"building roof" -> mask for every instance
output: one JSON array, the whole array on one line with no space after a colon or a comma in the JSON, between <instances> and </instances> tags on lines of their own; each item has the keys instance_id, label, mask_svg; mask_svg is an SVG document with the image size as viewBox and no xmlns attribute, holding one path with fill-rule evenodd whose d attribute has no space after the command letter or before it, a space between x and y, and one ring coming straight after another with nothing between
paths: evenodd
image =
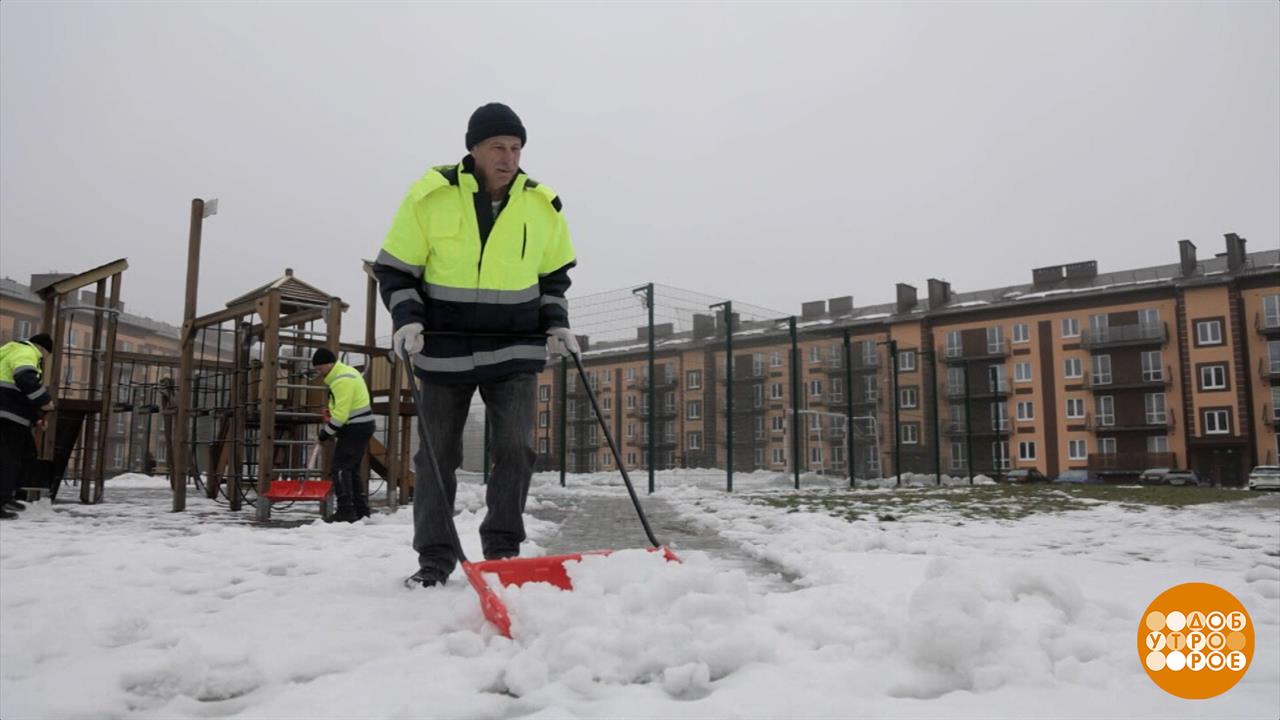
<instances>
[{"instance_id":1,"label":"building roof","mask_svg":"<svg viewBox=\"0 0 1280 720\"><path fill-rule=\"evenodd\" d=\"M125 312L121 312L119 316L120 324L176 340L179 336L180 328L173 325L146 317ZM8 277L1 277L0 282L0 296L10 297L43 306L44 300L31 290L30 286L19 282Z\"/></svg>"},{"instance_id":2,"label":"building roof","mask_svg":"<svg viewBox=\"0 0 1280 720\"><path fill-rule=\"evenodd\" d=\"M337 298L294 276L292 268L286 268L284 275L227 302L228 308L263 297L271 290L279 290L281 295L281 303L283 307L307 307L327 305L330 300ZM350 306L346 303L341 303L344 311Z\"/></svg>"}]
</instances>

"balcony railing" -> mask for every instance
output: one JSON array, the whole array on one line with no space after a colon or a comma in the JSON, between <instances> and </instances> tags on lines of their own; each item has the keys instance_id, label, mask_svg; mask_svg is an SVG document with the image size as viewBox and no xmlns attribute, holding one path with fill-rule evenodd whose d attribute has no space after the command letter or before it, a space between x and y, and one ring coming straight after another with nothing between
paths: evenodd
<instances>
[{"instance_id":1,"label":"balcony railing","mask_svg":"<svg viewBox=\"0 0 1280 720\"><path fill-rule=\"evenodd\" d=\"M1010 384L1006 379L996 382L973 382L970 392L970 397L975 399L1004 396L1010 394ZM965 385L947 385L945 395L949 398L963 398L965 394Z\"/></svg>"},{"instance_id":2,"label":"balcony railing","mask_svg":"<svg viewBox=\"0 0 1280 720\"><path fill-rule=\"evenodd\" d=\"M1164 344L1169 339L1165 322L1156 323L1113 326L1085 329L1081 335L1081 346L1085 348L1097 348L1130 345Z\"/></svg>"},{"instance_id":3,"label":"balcony railing","mask_svg":"<svg viewBox=\"0 0 1280 720\"><path fill-rule=\"evenodd\" d=\"M656 411L652 413L654 417L660 418L669 417L674 417L677 413L675 406L659 406ZM639 417L643 418L647 418L651 415L649 406L641 406L638 410Z\"/></svg>"},{"instance_id":4,"label":"balcony railing","mask_svg":"<svg viewBox=\"0 0 1280 720\"><path fill-rule=\"evenodd\" d=\"M995 342L987 342L983 352L977 352L969 354L964 353L963 347L946 347L944 353L946 363L956 364L968 361L995 359L1003 358L1010 354L1009 342L1003 339Z\"/></svg>"},{"instance_id":5,"label":"balcony railing","mask_svg":"<svg viewBox=\"0 0 1280 720\"><path fill-rule=\"evenodd\" d=\"M1089 471L1107 473L1139 473L1150 468L1178 468L1176 452L1132 452L1130 453L1090 453L1087 458L1087 467Z\"/></svg>"},{"instance_id":6,"label":"balcony railing","mask_svg":"<svg viewBox=\"0 0 1280 720\"><path fill-rule=\"evenodd\" d=\"M654 386L656 388L665 388L674 387L677 383L677 376L673 375L660 376ZM651 386L647 375L641 377L638 384L640 389L646 390Z\"/></svg>"},{"instance_id":7,"label":"balcony railing","mask_svg":"<svg viewBox=\"0 0 1280 720\"><path fill-rule=\"evenodd\" d=\"M1084 382L1085 387L1095 391L1106 391L1130 389L1153 389L1171 386L1173 376L1170 367L1166 367L1156 371L1143 371L1141 379L1124 382L1116 382L1114 374L1108 374L1099 378L1090 372L1085 375ZM1102 383L1098 380L1107 380Z\"/></svg>"},{"instance_id":8,"label":"balcony railing","mask_svg":"<svg viewBox=\"0 0 1280 720\"><path fill-rule=\"evenodd\" d=\"M1268 314L1262 311L1255 313L1255 328L1258 333L1266 337L1280 337L1280 315L1274 314Z\"/></svg>"},{"instance_id":9,"label":"balcony railing","mask_svg":"<svg viewBox=\"0 0 1280 720\"><path fill-rule=\"evenodd\" d=\"M947 435L961 435L970 434L976 436L1009 435L1009 419L996 423L973 422L971 434L967 431L965 422L961 419L949 420L943 425L943 433Z\"/></svg>"},{"instance_id":10,"label":"balcony railing","mask_svg":"<svg viewBox=\"0 0 1280 720\"><path fill-rule=\"evenodd\" d=\"M1099 417L1091 413L1087 415L1085 425L1088 430L1095 432L1131 432L1172 431L1176 426L1175 417L1171 411L1166 410L1163 416L1155 415L1146 415L1140 420L1121 420L1112 415Z\"/></svg>"}]
</instances>

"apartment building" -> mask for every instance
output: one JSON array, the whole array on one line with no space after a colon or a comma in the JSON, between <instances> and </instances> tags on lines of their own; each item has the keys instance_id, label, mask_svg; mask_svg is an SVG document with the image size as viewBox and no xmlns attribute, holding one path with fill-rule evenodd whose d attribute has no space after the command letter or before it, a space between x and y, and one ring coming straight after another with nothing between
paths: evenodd
<instances>
[{"instance_id":1,"label":"apartment building","mask_svg":"<svg viewBox=\"0 0 1280 720\"><path fill-rule=\"evenodd\" d=\"M858 308L849 296L803 303L794 345L786 322L733 322L733 383L728 383L724 316L695 316L692 329L677 334L669 324L655 327L655 380L649 382L647 328L640 328L634 341L588 344L583 361L627 467L645 467L652 443L658 467L726 467L731 423L734 469L787 471L795 460L803 470L868 477L901 471L926 472L1001 474L1015 468L1034 468L1050 476L1081 469L1108 480L1130 479L1148 467L1189 467L1220 484L1241 485L1253 464L1277 462L1280 395L1280 251L1245 252L1245 239L1228 233L1224 252L1200 260L1191 241L1178 242L1178 262L1103 274L1093 261L1036 268L1027 284L962 293L933 278L923 299L912 285L898 284L894 303ZM572 471L611 470L613 461L576 378L566 375L568 468ZM538 450L541 467L558 467L560 371L550 367L539 378ZM649 407L652 384L657 406Z\"/></svg>"},{"instance_id":2,"label":"apartment building","mask_svg":"<svg viewBox=\"0 0 1280 720\"><path fill-rule=\"evenodd\" d=\"M108 476L129 471L139 472L163 470L168 461L163 425L158 414L154 412L158 368L149 370L134 363L123 361L117 363L114 394L116 402L110 421L104 462ZM7 277L0 279L0 344L40 333L45 302L35 293L40 288L69 276L65 274L32 275L27 285ZM61 374L61 386L69 397L85 397L91 365L91 347L95 314L91 309L97 304L95 292L85 289L68 305L66 339L67 354ZM117 356L124 358L129 354L178 356L179 327L125 312L121 301L116 343ZM67 476L75 477L79 465L72 463Z\"/></svg>"}]
</instances>

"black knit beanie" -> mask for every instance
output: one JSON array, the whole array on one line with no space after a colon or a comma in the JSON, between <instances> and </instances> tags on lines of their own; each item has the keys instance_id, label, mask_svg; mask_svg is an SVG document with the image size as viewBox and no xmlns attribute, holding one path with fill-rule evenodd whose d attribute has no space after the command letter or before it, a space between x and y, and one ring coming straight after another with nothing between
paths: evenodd
<instances>
[{"instance_id":1,"label":"black knit beanie","mask_svg":"<svg viewBox=\"0 0 1280 720\"><path fill-rule=\"evenodd\" d=\"M50 335L46 333L39 333L29 338L28 342L36 345L42 348L47 352L52 352L53 346L52 339Z\"/></svg>"},{"instance_id":2,"label":"black knit beanie","mask_svg":"<svg viewBox=\"0 0 1280 720\"><path fill-rule=\"evenodd\" d=\"M316 366L334 363L336 360L334 353L326 348L320 348L315 351L312 358L312 365Z\"/></svg>"},{"instance_id":3,"label":"black knit beanie","mask_svg":"<svg viewBox=\"0 0 1280 720\"><path fill-rule=\"evenodd\" d=\"M495 136L506 135L518 137L523 145L527 142L526 131L520 119L510 107L500 103L488 103L475 110L469 120L465 140L467 150L471 149L484 140Z\"/></svg>"}]
</instances>

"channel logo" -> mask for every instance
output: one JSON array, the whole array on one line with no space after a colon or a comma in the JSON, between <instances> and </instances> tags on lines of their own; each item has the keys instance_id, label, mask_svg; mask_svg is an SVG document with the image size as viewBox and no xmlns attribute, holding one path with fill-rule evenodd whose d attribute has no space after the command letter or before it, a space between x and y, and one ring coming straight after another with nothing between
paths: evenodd
<instances>
[{"instance_id":1,"label":"channel logo","mask_svg":"<svg viewBox=\"0 0 1280 720\"><path fill-rule=\"evenodd\" d=\"M1168 589L1154 600L1144 613L1138 629L1138 653L1144 668L1151 679L1166 692L1185 699L1204 699L1217 696L1232 688L1248 670L1254 651L1254 630L1250 616L1236 597L1221 587L1204 583L1186 583Z\"/></svg>"}]
</instances>

